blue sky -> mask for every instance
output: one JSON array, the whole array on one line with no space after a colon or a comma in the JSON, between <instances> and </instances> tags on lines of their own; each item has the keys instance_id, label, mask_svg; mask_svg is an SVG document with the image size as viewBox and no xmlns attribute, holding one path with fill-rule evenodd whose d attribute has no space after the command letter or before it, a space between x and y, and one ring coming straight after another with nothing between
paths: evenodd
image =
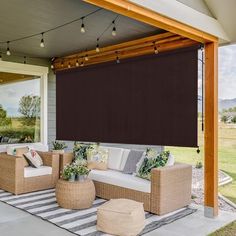
<instances>
[{"instance_id":1,"label":"blue sky","mask_svg":"<svg viewBox=\"0 0 236 236\"><path fill-rule=\"evenodd\" d=\"M229 99L236 98L236 45L230 45L228 46L220 47L219 50L219 98Z\"/></svg>"},{"instance_id":2,"label":"blue sky","mask_svg":"<svg viewBox=\"0 0 236 236\"><path fill-rule=\"evenodd\" d=\"M236 98L236 45L231 45L227 46L221 47L219 49L219 98L224 99L229 99ZM36 95L40 95L40 83L39 79L36 80L26 81L15 84L4 85L0 85L0 102L3 106L8 111L8 115L13 116L17 115L18 111L18 105L19 101L22 96L32 94ZM201 66L199 63L199 92L201 92L201 86L202 88L201 79Z\"/></svg>"}]
</instances>

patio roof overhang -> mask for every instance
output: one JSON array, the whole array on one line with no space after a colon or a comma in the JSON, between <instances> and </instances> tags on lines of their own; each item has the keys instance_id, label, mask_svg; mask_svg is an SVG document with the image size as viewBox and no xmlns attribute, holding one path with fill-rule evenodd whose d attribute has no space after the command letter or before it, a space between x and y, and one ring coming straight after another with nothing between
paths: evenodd
<instances>
[{"instance_id":1,"label":"patio roof overhang","mask_svg":"<svg viewBox=\"0 0 236 236\"><path fill-rule=\"evenodd\" d=\"M131 18L159 28L169 32L157 35L116 45L109 46L101 49L99 55L93 50L87 52L91 59L87 64L94 64L114 60L117 50L120 54L120 58L124 58L153 53L153 42L156 42L160 44L160 50L172 50L178 48L185 47L195 43L200 43L204 44L205 50L205 122L204 145L205 164L204 166L205 216L210 217L214 217L218 215L218 38L215 36L190 26L174 20L151 10L137 5L130 1L120 0L83 0L86 2L97 6ZM85 55L78 52L78 54L73 54L66 57L56 59L54 62L55 70L68 68L59 66L62 60L68 65L68 63L74 64L76 59Z\"/></svg>"}]
</instances>

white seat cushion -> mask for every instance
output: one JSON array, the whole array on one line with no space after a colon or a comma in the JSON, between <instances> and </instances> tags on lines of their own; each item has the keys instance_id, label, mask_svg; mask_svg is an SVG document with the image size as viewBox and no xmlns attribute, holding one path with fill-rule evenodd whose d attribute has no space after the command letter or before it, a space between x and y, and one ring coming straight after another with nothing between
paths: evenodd
<instances>
[{"instance_id":1,"label":"white seat cushion","mask_svg":"<svg viewBox=\"0 0 236 236\"><path fill-rule=\"evenodd\" d=\"M108 164L108 168L111 169L116 170L120 170L120 166L121 162L124 149L120 148L110 147L104 147L109 150Z\"/></svg>"},{"instance_id":2,"label":"white seat cushion","mask_svg":"<svg viewBox=\"0 0 236 236\"><path fill-rule=\"evenodd\" d=\"M32 177L47 175L51 175L52 173L52 167L48 166L40 166L39 168L27 167L24 168L24 176L25 178Z\"/></svg>"},{"instance_id":3,"label":"white seat cushion","mask_svg":"<svg viewBox=\"0 0 236 236\"><path fill-rule=\"evenodd\" d=\"M123 173L118 171L112 170L103 171L99 170L92 170L89 174L89 178L91 178L93 180L101 182L118 186L143 192L151 193L151 182L147 180L131 175L127 174L123 174Z\"/></svg>"}]
</instances>

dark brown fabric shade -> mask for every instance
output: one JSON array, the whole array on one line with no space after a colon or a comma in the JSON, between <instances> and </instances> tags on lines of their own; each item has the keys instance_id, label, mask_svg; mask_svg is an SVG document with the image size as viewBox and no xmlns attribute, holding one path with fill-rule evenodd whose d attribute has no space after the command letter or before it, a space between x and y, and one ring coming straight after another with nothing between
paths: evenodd
<instances>
[{"instance_id":1,"label":"dark brown fabric shade","mask_svg":"<svg viewBox=\"0 0 236 236\"><path fill-rule=\"evenodd\" d=\"M198 47L179 50L172 52L125 60L118 64L114 62L64 71L57 72L56 77L56 138L59 140L73 140L95 142L122 143L133 144L159 145L197 147L197 114L198 51Z\"/></svg>"}]
</instances>

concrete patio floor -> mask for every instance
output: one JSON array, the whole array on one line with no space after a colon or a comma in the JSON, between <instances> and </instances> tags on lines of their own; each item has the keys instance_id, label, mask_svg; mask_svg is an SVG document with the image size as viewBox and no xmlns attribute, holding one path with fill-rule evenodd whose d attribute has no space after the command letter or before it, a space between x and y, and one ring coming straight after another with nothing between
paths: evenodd
<instances>
[{"instance_id":1,"label":"concrete patio floor","mask_svg":"<svg viewBox=\"0 0 236 236\"><path fill-rule=\"evenodd\" d=\"M30 235L39 236L70 236L75 235L56 226L30 214L1 202L0 203L0 235L5 236L32 236ZM151 236L192 236L204 236L210 233L235 220L236 220L236 213L221 211L218 218L214 219L208 219L203 216L203 206L191 205L199 210L195 213L172 223L162 227L146 235Z\"/></svg>"}]
</instances>

